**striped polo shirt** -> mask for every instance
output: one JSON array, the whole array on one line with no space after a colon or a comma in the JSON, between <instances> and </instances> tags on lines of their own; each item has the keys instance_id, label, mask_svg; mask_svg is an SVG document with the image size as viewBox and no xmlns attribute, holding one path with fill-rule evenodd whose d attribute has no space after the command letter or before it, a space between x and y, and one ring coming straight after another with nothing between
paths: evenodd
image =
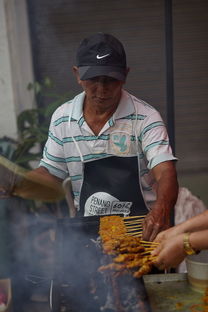
<instances>
[{"instance_id":1,"label":"striped polo shirt","mask_svg":"<svg viewBox=\"0 0 208 312\"><path fill-rule=\"evenodd\" d=\"M176 160L172 153L166 128L162 119L157 110L145 102L122 90L122 95L117 109L105 125L98 135L94 134L85 121L83 114L83 104L85 96L85 91L78 95L73 99L60 106L52 115L49 131L48 138L44 148L43 155L40 165L48 169L51 174L63 179L70 177L72 184L72 188L75 200L75 205L79 210L79 199L83 180L84 168L85 162L93 161L111 156L128 157L138 157L138 163L140 178L139 182L144 199L148 209L151 203L156 200L156 195L153 190L155 182L150 170L159 163L171 160Z\"/></svg>"}]
</instances>

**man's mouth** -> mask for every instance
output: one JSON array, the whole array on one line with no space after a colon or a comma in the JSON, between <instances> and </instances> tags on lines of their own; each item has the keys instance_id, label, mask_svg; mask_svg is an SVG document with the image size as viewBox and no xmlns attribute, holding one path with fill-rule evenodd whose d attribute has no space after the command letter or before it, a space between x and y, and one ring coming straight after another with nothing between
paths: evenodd
<instances>
[{"instance_id":1,"label":"man's mouth","mask_svg":"<svg viewBox=\"0 0 208 312\"><path fill-rule=\"evenodd\" d=\"M96 97L96 100L100 102L110 101L109 100L111 99L109 97L107 98Z\"/></svg>"}]
</instances>

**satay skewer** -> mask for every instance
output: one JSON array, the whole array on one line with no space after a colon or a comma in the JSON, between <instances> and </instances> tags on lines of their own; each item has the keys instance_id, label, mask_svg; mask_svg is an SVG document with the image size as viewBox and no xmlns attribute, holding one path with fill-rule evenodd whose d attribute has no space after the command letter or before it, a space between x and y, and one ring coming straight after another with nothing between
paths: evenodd
<instances>
[{"instance_id":1,"label":"satay skewer","mask_svg":"<svg viewBox=\"0 0 208 312\"><path fill-rule=\"evenodd\" d=\"M151 261L155 261L157 258L157 256L151 256L151 255L147 258Z\"/></svg>"},{"instance_id":2,"label":"satay skewer","mask_svg":"<svg viewBox=\"0 0 208 312\"><path fill-rule=\"evenodd\" d=\"M140 226L130 226L132 227L128 227L126 228L127 232L138 230L142 230L142 226L138 227Z\"/></svg>"},{"instance_id":3,"label":"satay skewer","mask_svg":"<svg viewBox=\"0 0 208 312\"><path fill-rule=\"evenodd\" d=\"M127 271L130 270L135 278L138 278L147 273L151 271L152 263L150 262L156 259L152 257L151 252L158 246L153 243L146 241L142 241L141 237L142 235L142 221L145 215L138 219L138 216L126 220L120 217L102 217L99 232L101 236L103 243L103 249L107 254L112 255L114 262L101 268L103 270L110 269L115 271L119 274L127 269ZM134 270L135 268L140 268L135 272Z\"/></svg>"},{"instance_id":4,"label":"satay skewer","mask_svg":"<svg viewBox=\"0 0 208 312\"><path fill-rule=\"evenodd\" d=\"M147 215L142 215L140 216L130 216L122 218L125 220L131 219L135 219L138 218L138 219L147 217L145 216Z\"/></svg>"},{"instance_id":5,"label":"satay skewer","mask_svg":"<svg viewBox=\"0 0 208 312\"><path fill-rule=\"evenodd\" d=\"M151 251L155 250L154 249L153 247L151 250L145 251L139 254L143 256L150 255L151 255Z\"/></svg>"},{"instance_id":6,"label":"satay skewer","mask_svg":"<svg viewBox=\"0 0 208 312\"><path fill-rule=\"evenodd\" d=\"M124 222L125 227L128 228L135 226L136 227L143 227L143 224L141 223L136 222L132 223L129 222L129 223Z\"/></svg>"},{"instance_id":7,"label":"satay skewer","mask_svg":"<svg viewBox=\"0 0 208 312\"><path fill-rule=\"evenodd\" d=\"M138 224L139 222L139 224L143 222L143 220L141 219L136 220L132 219L134 220L124 220L124 223L127 224Z\"/></svg>"},{"instance_id":8,"label":"satay skewer","mask_svg":"<svg viewBox=\"0 0 208 312\"><path fill-rule=\"evenodd\" d=\"M136 222L132 223L128 223L124 222L125 227L129 227L127 228L137 226L138 227L142 227L142 223L138 223Z\"/></svg>"},{"instance_id":9,"label":"satay skewer","mask_svg":"<svg viewBox=\"0 0 208 312\"><path fill-rule=\"evenodd\" d=\"M143 244L148 244L157 246L160 244L156 242L145 241L141 240L140 242L143 246Z\"/></svg>"},{"instance_id":10,"label":"satay skewer","mask_svg":"<svg viewBox=\"0 0 208 312\"><path fill-rule=\"evenodd\" d=\"M157 247L146 247L145 250L147 251L155 249Z\"/></svg>"},{"instance_id":11,"label":"satay skewer","mask_svg":"<svg viewBox=\"0 0 208 312\"><path fill-rule=\"evenodd\" d=\"M133 233L128 232L125 234L135 236L139 235L137 236L142 235L142 231L137 231L135 232L131 232Z\"/></svg>"}]
</instances>

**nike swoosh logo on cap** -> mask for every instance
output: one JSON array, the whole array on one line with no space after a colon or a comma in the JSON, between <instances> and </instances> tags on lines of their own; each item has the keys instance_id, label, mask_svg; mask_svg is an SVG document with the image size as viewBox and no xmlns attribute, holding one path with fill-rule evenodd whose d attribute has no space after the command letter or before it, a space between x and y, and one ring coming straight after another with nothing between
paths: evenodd
<instances>
[{"instance_id":1,"label":"nike swoosh logo on cap","mask_svg":"<svg viewBox=\"0 0 208 312\"><path fill-rule=\"evenodd\" d=\"M106 57L110 55L110 53L107 54L99 56L101 55L97 55L96 57L97 59L101 59Z\"/></svg>"}]
</instances>

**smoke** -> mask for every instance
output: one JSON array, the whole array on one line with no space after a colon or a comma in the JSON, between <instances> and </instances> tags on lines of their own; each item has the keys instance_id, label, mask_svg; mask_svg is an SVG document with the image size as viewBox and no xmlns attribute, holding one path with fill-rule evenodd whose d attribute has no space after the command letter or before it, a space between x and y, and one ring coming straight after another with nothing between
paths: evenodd
<instances>
[{"instance_id":1,"label":"smoke","mask_svg":"<svg viewBox=\"0 0 208 312\"><path fill-rule=\"evenodd\" d=\"M7 223L8 233L7 237L8 263L9 271L8 276L12 281L12 296L14 311L21 312L28 311L30 310L24 308L30 302L43 302L48 306L50 283L54 273L55 253L55 246L54 237L56 225L56 217L43 205L40 209L40 213L38 213L31 211L31 202L18 198L13 197L13 198L7 200Z\"/></svg>"},{"instance_id":2,"label":"smoke","mask_svg":"<svg viewBox=\"0 0 208 312\"><path fill-rule=\"evenodd\" d=\"M147 299L141 279L136 281L131 275L125 275L115 279L111 272L100 273L98 269L102 264L110 261L110 259L104 255L98 238L99 222L99 217L89 217L75 218L71 219L67 217L59 218L52 213L47 207L40 207L40 213L28 211L27 202L18 198L9 199L8 215L9 233L8 248L10 251L10 269L13 287L13 300L14 312L25 312L32 311L31 306L35 304L43 304L47 307L46 311L50 311L50 304L53 308L53 312L63 311L82 312L96 312L100 311L109 312L149 312L144 303ZM39 311L43 311L42 305Z\"/></svg>"}]
</instances>

